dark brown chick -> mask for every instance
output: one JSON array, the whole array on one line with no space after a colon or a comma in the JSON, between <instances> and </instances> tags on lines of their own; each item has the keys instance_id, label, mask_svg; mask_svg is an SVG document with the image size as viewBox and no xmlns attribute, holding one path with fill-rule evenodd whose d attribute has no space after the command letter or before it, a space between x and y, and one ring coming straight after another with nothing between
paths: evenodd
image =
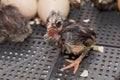
<instances>
[{"instance_id":1,"label":"dark brown chick","mask_svg":"<svg viewBox=\"0 0 120 80\"><path fill-rule=\"evenodd\" d=\"M118 9L117 4L117 0L91 0L93 4L93 6L97 8L98 10L105 11L117 10Z\"/></svg>"},{"instance_id":2,"label":"dark brown chick","mask_svg":"<svg viewBox=\"0 0 120 80\"><path fill-rule=\"evenodd\" d=\"M65 22L63 18L62 20L62 16L57 14L58 13L53 12L52 13L48 18L46 28L47 28L47 32L44 37L48 40L49 43L54 43L51 45L55 45L57 42L57 46L61 49L62 53L68 53L80 56L75 60L69 60L67 59L68 62L71 63L71 64L61 69L62 70L64 70L74 67L74 74L75 74L79 66L79 65L88 52L91 48L91 45L93 45L95 41L95 32L91 29L80 26L82 25L76 24L66 24L70 26L63 25L65 24Z\"/></svg>"},{"instance_id":3,"label":"dark brown chick","mask_svg":"<svg viewBox=\"0 0 120 80\"><path fill-rule=\"evenodd\" d=\"M32 32L31 26L29 25L27 20L23 17L24 16L20 14L18 9L15 7L10 5L6 6L1 4L0 7L0 43L3 43L5 41L20 42L23 42L25 38L27 38Z\"/></svg>"},{"instance_id":4,"label":"dark brown chick","mask_svg":"<svg viewBox=\"0 0 120 80\"><path fill-rule=\"evenodd\" d=\"M60 47L63 53L69 53L80 56L75 60L71 60L67 59L66 61L70 63L69 65L61 69L63 71L70 68L74 67L74 71L73 73L75 74L79 66L79 65L90 49L91 47L91 45L93 45L95 41L95 32L93 30L86 27L82 27L81 25L77 24L74 24L70 25L64 28L61 33L60 43Z\"/></svg>"}]
</instances>

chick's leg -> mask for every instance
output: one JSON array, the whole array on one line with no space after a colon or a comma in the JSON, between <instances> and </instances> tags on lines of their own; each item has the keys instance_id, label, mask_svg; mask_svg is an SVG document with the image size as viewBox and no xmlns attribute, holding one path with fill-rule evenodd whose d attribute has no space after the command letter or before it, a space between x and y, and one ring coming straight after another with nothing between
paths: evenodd
<instances>
[{"instance_id":1,"label":"chick's leg","mask_svg":"<svg viewBox=\"0 0 120 80\"><path fill-rule=\"evenodd\" d=\"M61 71L63 71L67 69L69 69L73 67L74 67L74 73L73 71L74 75L77 71L79 67L79 65L81 62L83 58L82 54L81 56L76 59L77 60L72 60L66 59L66 61L70 63L68 66L61 68Z\"/></svg>"},{"instance_id":2,"label":"chick's leg","mask_svg":"<svg viewBox=\"0 0 120 80\"><path fill-rule=\"evenodd\" d=\"M79 65L88 52L90 49L89 47L85 49L83 46L74 46L75 49L71 50L74 51L75 50L76 51L78 52L78 49L76 50L76 48L80 48L79 49L81 52L82 50L83 48L84 50L80 56L75 60L71 60L67 59L65 60L70 63L68 66L61 68L61 71L63 71L67 69L69 69L73 67L74 67L74 73L73 71L74 75L77 71L79 67ZM81 49L81 50L80 50L80 49Z\"/></svg>"}]
</instances>

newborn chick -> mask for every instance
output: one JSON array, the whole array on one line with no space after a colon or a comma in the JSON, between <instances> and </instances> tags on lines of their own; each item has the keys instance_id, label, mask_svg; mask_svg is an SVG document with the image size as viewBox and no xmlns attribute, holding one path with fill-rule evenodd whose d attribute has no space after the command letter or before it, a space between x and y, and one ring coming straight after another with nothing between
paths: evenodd
<instances>
[{"instance_id":1,"label":"newborn chick","mask_svg":"<svg viewBox=\"0 0 120 80\"><path fill-rule=\"evenodd\" d=\"M93 4L93 6L100 10L104 11L106 10L110 11L108 10L117 10L118 9L117 6L117 0L91 0Z\"/></svg>"},{"instance_id":2,"label":"newborn chick","mask_svg":"<svg viewBox=\"0 0 120 80\"><path fill-rule=\"evenodd\" d=\"M32 29L30 25L29 25L27 20L23 17L23 15L19 13L19 10L15 7L10 5L6 6L2 4L0 6L0 43L3 43L5 41L20 42L23 42L25 38L26 38L32 33Z\"/></svg>"},{"instance_id":3,"label":"newborn chick","mask_svg":"<svg viewBox=\"0 0 120 80\"><path fill-rule=\"evenodd\" d=\"M61 69L62 70L64 70L74 67L74 74L75 74L79 66L79 65L88 52L91 48L91 45L93 45L95 41L95 32L91 29L84 27L83 27L79 24L73 23L75 24L68 24L68 26L65 25L65 21L64 20L60 14L61 13L52 12L50 16L48 17L47 22L46 29L47 27L47 32L44 37L48 40L48 42L53 44L53 45L57 43L57 46L61 49L62 53L68 53L80 56L75 60L71 60L67 59L67 61L71 64Z\"/></svg>"},{"instance_id":4,"label":"newborn chick","mask_svg":"<svg viewBox=\"0 0 120 80\"><path fill-rule=\"evenodd\" d=\"M70 63L69 65L61 69L63 71L70 68L74 67L74 74L75 74L79 66L79 65L88 52L91 48L91 45L93 45L95 41L95 35L96 35L94 31L93 30L86 27L83 27L79 24L73 24L65 27L64 28L61 33L60 43L60 47L63 53L68 53L80 56L75 60L71 60L67 59L66 61Z\"/></svg>"}]
</instances>

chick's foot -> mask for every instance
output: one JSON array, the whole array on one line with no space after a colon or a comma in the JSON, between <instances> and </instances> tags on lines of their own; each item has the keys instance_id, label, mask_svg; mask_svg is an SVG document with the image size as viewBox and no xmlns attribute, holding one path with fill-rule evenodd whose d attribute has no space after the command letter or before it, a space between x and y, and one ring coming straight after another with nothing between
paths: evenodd
<instances>
[{"instance_id":1,"label":"chick's foot","mask_svg":"<svg viewBox=\"0 0 120 80\"><path fill-rule=\"evenodd\" d=\"M71 60L67 59L65 60L70 63L70 64L65 67L64 67L59 70L63 71L69 69L73 67L74 69L73 75L74 74L77 72L77 71L79 67L79 63L80 64L82 60L82 56L81 56L75 60Z\"/></svg>"}]
</instances>

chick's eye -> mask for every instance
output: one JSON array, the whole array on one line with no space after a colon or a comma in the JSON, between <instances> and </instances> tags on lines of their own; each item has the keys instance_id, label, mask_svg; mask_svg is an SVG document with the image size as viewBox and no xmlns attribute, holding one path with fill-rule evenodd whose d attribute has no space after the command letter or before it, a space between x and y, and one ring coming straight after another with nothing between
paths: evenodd
<instances>
[{"instance_id":1,"label":"chick's eye","mask_svg":"<svg viewBox=\"0 0 120 80\"><path fill-rule=\"evenodd\" d=\"M55 23L57 28L61 27L62 24L61 21L58 21Z\"/></svg>"}]
</instances>

